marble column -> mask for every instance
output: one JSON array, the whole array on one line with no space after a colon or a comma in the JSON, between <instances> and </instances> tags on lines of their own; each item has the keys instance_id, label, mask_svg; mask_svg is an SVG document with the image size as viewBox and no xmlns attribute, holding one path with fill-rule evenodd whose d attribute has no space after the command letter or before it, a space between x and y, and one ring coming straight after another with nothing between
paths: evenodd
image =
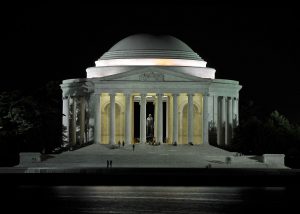
<instances>
[{"instance_id":1,"label":"marble column","mask_svg":"<svg viewBox=\"0 0 300 214\"><path fill-rule=\"evenodd\" d=\"M237 127L239 123L239 98L236 98L236 116L237 122L236 120L237 123Z\"/></svg>"},{"instance_id":2,"label":"marble column","mask_svg":"<svg viewBox=\"0 0 300 214\"><path fill-rule=\"evenodd\" d=\"M94 94L93 98L94 100L94 143L101 143L101 94Z\"/></svg>"},{"instance_id":3,"label":"marble column","mask_svg":"<svg viewBox=\"0 0 300 214\"><path fill-rule=\"evenodd\" d=\"M73 105L72 112L72 145L75 145L77 140L77 135L76 130L77 126L76 121L77 114L76 110L77 112L76 104L77 106L76 97L73 97L72 99L73 103L72 101Z\"/></svg>"},{"instance_id":4,"label":"marble column","mask_svg":"<svg viewBox=\"0 0 300 214\"><path fill-rule=\"evenodd\" d=\"M85 143L84 139L85 131L85 101L84 97L80 97L80 116L79 120L80 126L80 144L81 144Z\"/></svg>"},{"instance_id":5,"label":"marble column","mask_svg":"<svg viewBox=\"0 0 300 214\"><path fill-rule=\"evenodd\" d=\"M112 93L110 95L110 134L109 143L111 144L115 144L115 95L116 94Z\"/></svg>"},{"instance_id":6,"label":"marble column","mask_svg":"<svg viewBox=\"0 0 300 214\"><path fill-rule=\"evenodd\" d=\"M140 112L140 141L141 143L145 143L146 141L146 94L141 94Z\"/></svg>"},{"instance_id":7,"label":"marble column","mask_svg":"<svg viewBox=\"0 0 300 214\"><path fill-rule=\"evenodd\" d=\"M203 94L203 105L202 120L203 118L202 125L202 132L203 144L208 144L208 133L209 129L208 124L209 120L208 122L208 94L204 93L206 94Z\"/></svg>"},{"instance_id":8,"label":"marble column","mask_svg":"<svg viewBox=\"0 0 300 214\"><path fill-rule=\"evenodd\" d=\"M63 114L62 121L63 127L65 127L64 133L65 137L64 140L67 142L69 142L69 97L63 97Z\"/></svg>"},{"instance_id":9,"label":"marble column","mask_svg":"<svg viewBox=\"0 0 300 214\"><path fill-rule=\"evenodd\" d=\"M130 100L131 97L130 94L125 94L125 112L126 110L125 115L125 142L126 144L130 144L131 132L131 122L130 124L131 117Z\"/></svg>"},{"instance_id":10,"label":"marble column","mask_svg":"<svg viewBox=\"0 0 300 214\"><path fill-rule=\"evenodd\" d=\"M186 143L184 142L183 133L183 111L179 112L178 113L178 128L179 126L178 133L178 141L179 139L178 143L182 144Z\"/></svg>"},{"instance_id":11,"label":"marble column","mask_svg":"<svg viewBox=\"0 0 300 214\"><path fill-rule=\"evenodd\" d=\"M173 94L173 144L175 141L178 145L178 94Z\"/></svg>"},{"instance_id":12,"label":"marble column","mask_svg":"<svg viewBox=\"0 0 300 214\"><path fill-rule=\"evenodd\" d=\"M218 145L220 145L219 139L218 134L219 136L218 130L219 132L218 127L218 96L214 95L213 98L213 122L216 132L217 137L216 135L217 146Z\"/></svg>"},{"instance_id":13,"label":"marble column","mask_svg":"<svg viewBox=\"0 0 300 214\"><path fill-rule=\"evenodd\" d=\"M228 127L228 142L230 142L232 137L233 126L233 122L232 111L233 109L232 108L233 104L232 106L233 99L230 97L228 97L228 104L227 106L228 110L227 108L228 116L228 123L227 121Z\"/></svg>"},{"instance_id":14,"label":"marble column","mask_svg":"<svg viewBox=\"0 0 300 214\"><path fill-rule=\"evenodd\" d=\"M158 119L157 128L157 142L158 142L162 143L163 141L163 108L162 97L163 95L161 94L157 94L158 102L158 114L157 121Z\"/></svg>"},{"instance_id":15,"label":"marble column","mask_svg":"<svg viewBox=\"0 0 300 214\"><path fill-rule=\"evenodd\" d=\"M155 99L154 104L154 136L156 143L157 141L157 135L158 137L157 133L157 129L158 119L157 121L158 115L158 103L157 98L158 97L154 96Z\"/></svg>"},{"instance_id":16,"label":"marble column","mask_svg":"<svg viewBox=\"0 0 300 214\"><path fill-rule=\"evenodd\" d=\"M193 122L193 115L194 111L193 100L193 94L188 94L188 143L193 143L194 128L193 125L194 125Z\"/></svg>"},{"instance_id":17,"label":"marble column","mask_svg":"<svg viewBox=\"0 0 300 214\"><path fill-rule=\"evenodd\" d=\"M166 134L165 132L166 143L168 143L167 140L169 137L169 96L167 96L166 103L166 116L165 114L166 120L165 119L166 127Z\"/></svg>"},{"instance_id":18,"label":"marble column","mask_svg":"<svg viewBox=\"0 0 300 214\"><path fill-rule=\"evenodd\" d=\"M221 134L222 132L221 139L221 145L223 145L227 143L227 141L225 140L227 136L226 132L227 130L226 125L227 127L226 123L227 125L226 116L226 98L223 96L221 99L221 113L222 111L221 116Z\"/></svg>"},{"instance_id":19,"label":"marble column","mask_svg":"<svg viewBox=\"0 0 300 214\"><path fill-rule=\"evenodd\" d=\"M235 112L236 106L236 99L234 96L232 99L232 124L234 129L236 126L236 110Z\"/></svg>"}]
</instances>

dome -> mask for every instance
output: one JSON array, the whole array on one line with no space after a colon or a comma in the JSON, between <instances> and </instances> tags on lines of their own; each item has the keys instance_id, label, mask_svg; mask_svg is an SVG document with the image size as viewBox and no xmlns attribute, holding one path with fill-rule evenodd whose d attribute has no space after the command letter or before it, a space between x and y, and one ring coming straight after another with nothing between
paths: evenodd
<instances>
[{"instance_id":1,"label":"dome","mask_svg":"<svg viewBox=\"0 0 300 214\"><path fill-rule=\"evenodd\" d=\"M193 52L193 50L183 42L176 38L172 36L166 35L161 35L157 36L148 34L135 34L137 35L132 35L125 38L120 41L113 46L109 51L109 52L113 51L132 50L169 50L180 51Z\"/></svg>"},{"instance_id":2,"label":"dome","mask_svg":"<svg viewBox=\"0 0 300 214\"><path fill-rule=\"evenodd\" d=\"M137 34L126 37L117 43L105 53L101 56L99 60L129 59L169 59L192 60L203 61L200 56L196 53L187 45L183 42L176 38L172 36L166 35L160 35L158 36L146 34Z\"/></svg>"},{"instance_id":3,"label":"dome","mask_svg":"<svg viewBox=\"0 0 300 214\"><path fill-rule=\"evenodd\" d=\"M144 67L161 68L168 70L168 69L181 74L185 74L197 77L214 79L215 75L215 69L209 68L206 67L206 62L186 44L180 40L172 36L166 35L158 35L160 36L145 34L137 34L126 37L117 43L106 52L95 62L96 66L85 69L87 73L87 78L99 78L124 73Z\"/></svg>"}]
</instances>

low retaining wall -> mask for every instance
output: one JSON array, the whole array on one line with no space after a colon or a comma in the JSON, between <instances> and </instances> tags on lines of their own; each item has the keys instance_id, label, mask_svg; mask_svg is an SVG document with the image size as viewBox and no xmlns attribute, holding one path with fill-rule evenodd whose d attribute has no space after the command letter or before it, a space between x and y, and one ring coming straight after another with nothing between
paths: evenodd
<instances>
[{"instance_id":1,"label":"low retaining wall","mask_svg":"<svg viewBox=\"0 0 300 214\"><path fill-rule=\"evenodd\" d=\"M263 162L269 166L272 167L278 167L285 166L284 161L284 159L285 155L283 154L264 154L263 157Z\"/></svg>"},{"instance_id":2,"label":"low retaining wall","mask_svg":"<svg viewBox=\"0 0 300 214\"><path fill-rule=\"evenodd\" d=\"M23 152L21 153L20 154L20 164L27 163L34 163L41 162L42 160L41 154L37 152Z\"/></svg>"}]
</instances>

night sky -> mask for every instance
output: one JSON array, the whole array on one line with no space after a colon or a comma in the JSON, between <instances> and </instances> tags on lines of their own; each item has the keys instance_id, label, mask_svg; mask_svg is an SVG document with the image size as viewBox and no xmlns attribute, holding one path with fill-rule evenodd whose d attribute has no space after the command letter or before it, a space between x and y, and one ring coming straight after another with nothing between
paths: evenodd
<instances>
[{"instance_id":1,"label":"night sky","mask_svg":"<svg viewBox=\"0 0 300 214\"><path fill-rule=\"evenodd\" d=\"M1 9L1 47L2 57L0 91L16 89L32 90L44 84L50 80L59 80L86 77L85 69L94 65L94 61L118 41L129 35L138 33L167 34L175 36L187 44L207 62L207 66L216 68L216 78L220 78L238 80L243 87L240 93L241 102L251 100L268 111L277 109L291 120L300 123L299 102L300 98L299 69L300 53L299 36L300 26L298 8L294 5L274 5L270 6L248 5L219 4L215 3L198 5L194 4L158 4L148 2L148 4L109 4L64 6L43 4L32 6L12 6Z\"/></svg>"}]
</instances>

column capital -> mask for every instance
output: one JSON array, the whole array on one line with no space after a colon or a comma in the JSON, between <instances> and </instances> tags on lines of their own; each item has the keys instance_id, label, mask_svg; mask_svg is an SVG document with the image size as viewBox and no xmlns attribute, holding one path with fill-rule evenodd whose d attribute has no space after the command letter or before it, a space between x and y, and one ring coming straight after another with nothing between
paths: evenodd
<instances>
[{"instance_id":1,"label":"column capital","mask_svg":"<svg viewBox=\"0 0 300 214\"><path fill-rule=\"evenodd\" d=\"M205 92L201 94L203 95L201 96L205 97L209 97L211 95L207 92Z\"/></svg>"},{"instance_id":2,"label":"column capital","mask_svg":"<svg viewBox=\"0 0 300 214\"><path fill-rule=\"evenodd\" d=\"M164 96L164 93L156 93L156 96Z\"/></svg>"},{"instance_id":3,"label":"column capital","mask_svg":"<svg viewBox=\"0 0 300 214\"><path fill-rule=\"evenodd\" d=\"M130 97L131 95L131 93L124 93L125 98L126 97Z\"/></svg>"},{"instance_id":4,"label":"column capital","mask_svg":"<svg viewBox=\"0 0 300 214\"><path fill-rule=\"evenodd\" d=\"M179 93L172 93L173 98L175 96L179 96Z\"/></svg>"},{"instance_id":5,"label":"column capital","mask_svg":"<svg viewBox=\"0 0 300 214\"><path fill-rule=\"evenodd\" d=\"M113 93L109 93L109 96L115 96L116 93L112 92Z\"/></svg>"},{"instance_id":6,"label":"column capital","mask_svg":"<svg viewBox=\"0 0 300 214\"><path fill-rule=\"evenodd\" d=\"M194 93L187 93L187 96L191 97L189 96L194 96Z\"/></svg>"},{"instance_id":7,"label":"column capital","mask_svg":"<svg viewBox=\"0 0 300 214\"><path fill-rule=\"evenodd\" d=\"M140 93L141 99L142 97L145 98L147 94L145 93Z\"/></svg>"}]
</instances>

